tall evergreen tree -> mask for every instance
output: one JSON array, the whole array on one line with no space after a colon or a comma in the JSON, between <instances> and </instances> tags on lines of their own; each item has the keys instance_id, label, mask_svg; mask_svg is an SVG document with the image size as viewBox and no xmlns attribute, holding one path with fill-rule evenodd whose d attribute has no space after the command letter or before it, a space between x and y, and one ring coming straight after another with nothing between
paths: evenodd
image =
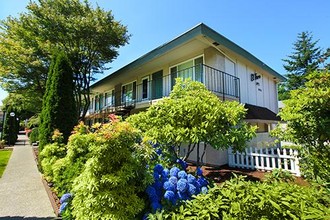
<instances>
[{"instance_id":1,"label":"tall evergreen tree","mask_svg":"<svg viewBox=\"0 0 330 220\"><path fill-rule=\"evenodd\" d=\"M40 151L46 144L51 143L52 132L56 129L63 133L64 141L66 143L75 124L77 123L78 119L74 97L74 87L73 72L69 60L64 52L58 52L56 55L56 59L53 59L54 64L51 65L51 69L49 71L49 77L47 81L47 86L45 95L43 101L43 107L41 115L41 122L39 134L40 144Z\"/></svg>"},{"instance_id":2,"label":"tall evergreen tree","mask_svg":"<svg viewBox=\"0 0 330 220\"><path fill-rule=\"evenodd\" d=\"M327 53L323 52L320 47L317 46L318 40L316 41L313 40L313 36L311 32L302 32L298 34L297 41L293 45L293 51L291 55L289 55L287 59L282 59L285 63L283 66L288 73L286 76L288 80L279 86L279 99L282 100L290 98L289 91L297 89L303 87L306 81L306 77L311 73L315 71L320 68L320 64L325 62L324 61L328 58Z\"/></svg>"},{"instance_id":3,"label":"tall evergreen tree","mask_svg":"<svg viewBox=\"0 0 330 220\"><path fill-rule=\"evenodd\" d=\"M18 135L17 137L18 129L18 123L16 119L17 117L16 113L12 107L10 106L6 108L6 116L5 118L3 131L2 138L7 144L12 145L17 141ZM9 115L12 113L16 114L13 116Z\"/></svg>"}]
</instances>

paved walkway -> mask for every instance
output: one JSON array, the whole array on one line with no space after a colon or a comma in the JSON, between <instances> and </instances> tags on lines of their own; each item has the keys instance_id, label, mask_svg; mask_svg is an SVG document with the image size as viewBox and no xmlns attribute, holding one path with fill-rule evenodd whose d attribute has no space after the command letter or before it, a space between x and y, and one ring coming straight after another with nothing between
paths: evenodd
<instances>
[{"instance_id":1,"label":"paved walkway","mask_svg":"<svg viewBox=\"0 0 330 220\"><path fill-rule=\"evenodd\" d=\"M33 155L32 148L29 144L27 137L24 135L19 135L18 140L13 148L13 151L11 157L3 175L0 179L0 219L54 219L55 215L41 179L41 175L38 170Z\"/></svg>"}]
</instances>

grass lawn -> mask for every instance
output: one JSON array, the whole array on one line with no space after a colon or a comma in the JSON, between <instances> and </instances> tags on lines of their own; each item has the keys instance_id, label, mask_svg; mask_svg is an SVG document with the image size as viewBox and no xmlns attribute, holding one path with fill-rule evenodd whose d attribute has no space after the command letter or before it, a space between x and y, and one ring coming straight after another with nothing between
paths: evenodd
<instances>
[{"instance_id":1,"label":"grass lawn","mask_svg":"<svg viewBox=\"0 0 330 220\"><path fill-rule=\"evenodd\" d=\"M12 152L11 150L1 150L0 153L0 179L5 169L9 159Z\"/></svg>"}]
</instances>

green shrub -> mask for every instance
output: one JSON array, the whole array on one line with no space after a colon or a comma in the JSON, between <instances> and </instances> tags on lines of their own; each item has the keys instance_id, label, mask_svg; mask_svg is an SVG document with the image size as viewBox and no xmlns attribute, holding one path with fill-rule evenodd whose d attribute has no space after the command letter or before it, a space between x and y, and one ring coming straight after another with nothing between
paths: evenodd
<instances>
[{"instance_id":1,"label":"green shrub","mask_svg":"<svg viewBox=\"0 0 330 220\"><path fill-rule=\"evenodd\" d=\"M146 165L145 156L147 156L145 147L136 143L140 138L140 134L131 125L126 122L113 122L104 125L99 128L93 133L94 139L89 141L89 148L92 156L87 160L85 167L80 176L75 179L73 186L73 191L74 197L72 202L73 208L72 214L77 219L134 219L141 213L145 206L143 195L146 185L145 177L147 174L145 169Z\"/></svg>"},{"instance_id":2,"label":"green shrub","mask_svg":"<svg viewBox=\"0 0 330 220\"><path fill-rule=\"evenodd\" d=\"M292 174L288 171L281 169L273 169L271 173L266 175L266 176L265 182L270 182L268 183L275 182L290 182L294 181L294 178Z\"/></svg>"},{"instance_id":3,"label":"green shrub","mask_svg":"<svg viewBox=\"0 0 330 220\"><path fill-rule=\"evenodd\" d=\"M66 146L63 144L54 143L52 144L46 145L40 153L39 156L39 161L41 162L41 166L45 179L49 182L53 181L54 175L53 170L53 166L55 162L66 155Z\"/></svg>"},{"instance_id":4,"label":"green shrub","mask_svg":"<svg viewBox=\"0 0 330 220\"><path fill-rule=\"evenodd\" d=\"M30 144L37 142L39 139L39 129L37 128L33 128L31 132L29 134L29 140Z\"/></svg>"},{"instance_id":5,"label":"green shrub","mask_svg":"<svg viewBox=\"0 0 330 220\"><path fill-rule=\"evenodd\" d=\"M171 211L167 211L163 210L153 215L149 215L149 219L153 220L158 219L243 219L275 219L330 219L330 197L324 188L304 187L284 182L265 183L245 181L241 178L235 178L225 182L223 186L215 186L209 189L209 194L201 194L197 196L192 200Z\"/></svg>"},{"instance_id":6,"label":"green shrub","mask_svg":"<svg viewBox=\"0 0 330 220\"><path fill-rule=\"evenodd\" d=\"M90 145L94 144L95 139L95 135L92 133L90 133L88 127L81 123L74 128L74 134L70 136L67 146L67 153L65 157L56 161L53 166L55 188L59 195L72 191L72 186L74 179L80 175L84 167L87 160L91 157L90 152L90 148L89 150Z\"/></svg>"}]
</instances>

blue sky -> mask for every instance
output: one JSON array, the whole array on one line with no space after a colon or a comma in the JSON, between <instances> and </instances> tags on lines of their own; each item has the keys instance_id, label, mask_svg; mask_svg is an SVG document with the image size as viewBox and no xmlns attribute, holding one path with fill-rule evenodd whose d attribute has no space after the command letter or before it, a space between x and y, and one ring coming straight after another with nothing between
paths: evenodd
<instances>
[{"instance_id":1,"label":"blue sky","mask_svg":"<svg viewBox=\"0 0 330 220\"><path fill-rule=\"evenodd\" d=\"M202 22L250 52L281 74L285 74L282 59L292 52L292 45L296 39L298 33L305 31L312 31L315 40L319 39L318 46L324 49L330 46L330 0L324 0L256 0L163 0L90 0L93 4L97 4L106 10L111 10L116 19L128 27L128 31L132 35L129 44L119 50L120 56L109 65L112 69L97 78L102 78L146 53L164 43L171 40L196 25ZM16 17L19 13L24 11L29 0L2 0L0 8L0 19L4 19L10 15ZM0 101L6 96L6 92L0 91Z\"/></svg>"}]
</instances>

